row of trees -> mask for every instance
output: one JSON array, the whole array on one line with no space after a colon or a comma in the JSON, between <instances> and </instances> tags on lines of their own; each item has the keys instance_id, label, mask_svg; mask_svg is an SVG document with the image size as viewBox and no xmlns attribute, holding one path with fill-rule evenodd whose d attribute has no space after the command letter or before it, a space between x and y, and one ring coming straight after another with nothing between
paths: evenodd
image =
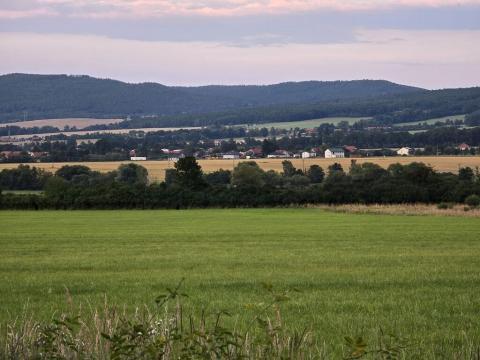
<instances>
[{"instance_id":1,"label":"row of trees","mask_svg":"<svg viewBox=\"0 0 480 360\"><path fill-rule=\"evenodd\" d=\"M430 167L421 163L413 163L406 165L394 164L385 169L373 163L358 164L353 161L349 170L345 171L339 164L333 164L325 171L316 164L305 171L296 168L288 161L283 162L283 172L265 171L254 162L240 162L233 171L221 170L205 174L193 156L178 160L174 169L167 171L165 182L149 184L147 169L135 164L121 165L118 170L107 173L100 173L80 165L63 167L54 174L46 175L33 168L28 169L32 174L31 189L38 189L38 179L44 179L44 195L29 195L3 194L0 198L0 208L51 208L74 209L107 208L163 208L283 206L295 204L336 203L415 203L464 202L470 195L480 196L480 174L468 167L460 169L458 174L436 172ZM8 189L25 189L25 184L11 182ZM11 177L15 170L3 170L0 177ZM24 166L21 171L28 171Z\"/></svg>"}]
</instances>

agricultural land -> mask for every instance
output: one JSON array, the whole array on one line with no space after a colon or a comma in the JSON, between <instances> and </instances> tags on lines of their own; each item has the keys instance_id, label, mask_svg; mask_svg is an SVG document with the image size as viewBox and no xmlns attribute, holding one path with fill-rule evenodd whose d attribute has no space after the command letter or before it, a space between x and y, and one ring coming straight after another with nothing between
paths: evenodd
<instances>
[{"instance_id":1,"label":"agricultural land","mask_svg":"<svg viewBox=\"0 0 480 360\"><path fill-rule=\"evenodd\" d=\"M2 294L1 321L10 321L26 313L40 319L49 319L54 311L83 306L84 312L100 306L105 302L128 306L128 312L143 304L152 304L155 297L185 277L184 291L189 295L189 303L208 312L223 309L235 315L230 319L239 327L246 326L246 318L251 318L254 305L266 300L260 283L267 282L279 289L299 288L300 292L283 305L283 321L294 329L308 326L333 354L339 352L345 335L361 335L368 339L374 339L379 330L409 338L419 350L411 349L416 358L453 358L452 354L480 342L478 311L480 304L480 251L478 219L462 217L381 215L338 213L317 209L252 209L246 210L130 211L17 212L1 211L2 235L0 239L0 290Z\"/></svg>"},{"instance_id":2,"label":"agricultural land","mask_svg":"<svg viewBox=\"0 0 480 360\"><path fill-rule=\"evenodd\" d=\"M480 157L476 156L445 156L441 157L429 156L423 157L402 157L360 158L356 159L344 158L329 159L321 158L299 159L288 159L296 167L300 169L309 167L315 164L319 165L325 169L334 163L339 163L347 170L354 159L358 164L368 162L373 162L385 168L394 163L408 164L415 161L424 163L441 172L458 172L458 168L468 166L472 168L480 167ZM79 164L87 166L93 170L103 172L116 170L120 164L130 162L129 160L124 162L97 162L67 163L31 163L26 165L33 166L54 172L63 166ZM137 163L147 168L149 175L151 181L163 181L165 174L165 170L174 167L174 162L170 161L142 161ZM240 162L250 160L228 160L221 159L217 160L197 160L204 172L212 172L220 169L231 170ZM269 170L282 171L282 163L283 159L257 159L255 160L263 170ZM4 163L0 165L0 170L15 168L19 164L9 163Z\"/></svg>"}]
</instances>

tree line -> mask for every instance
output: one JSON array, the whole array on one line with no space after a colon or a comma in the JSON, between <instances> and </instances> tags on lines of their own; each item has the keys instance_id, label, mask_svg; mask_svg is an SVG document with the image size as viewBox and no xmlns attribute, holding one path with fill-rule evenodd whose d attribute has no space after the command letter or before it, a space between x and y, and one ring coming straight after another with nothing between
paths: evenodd
<instances>
[{"instance_id":1,"label":"tree line","mask_svg":"<svg viewBox=\"0 0 480 360\"><path fill-rule=\"evenodd\" d=\"M195 158L187 157L176 162L174 169L169 169L163 182L148 183L148 169L133 163L121 165L116 171L101 173L82 165L64 166L53 174L23 165L16 169L0 171L0 186L5 190L43 189L43 194L21 194L2 191L0 198L0 208L7 209L106 209L127 208L132 209L227 207L260 207L320 204L364 203L368 204L466 202L474 204L480 201L480 175L478 169L461 168L458 174L437 172L425 164L416 162L405 165L394 164L385 169L373 163L358 164L353 160L349 169L343 169L340 164L333 164L325 170L316 164L304 170L295 168L290 161L283 161L283 172L265 171L252 161L240 162L232 171L220 170L205 174Z\"/></svg>"}]
</instances>

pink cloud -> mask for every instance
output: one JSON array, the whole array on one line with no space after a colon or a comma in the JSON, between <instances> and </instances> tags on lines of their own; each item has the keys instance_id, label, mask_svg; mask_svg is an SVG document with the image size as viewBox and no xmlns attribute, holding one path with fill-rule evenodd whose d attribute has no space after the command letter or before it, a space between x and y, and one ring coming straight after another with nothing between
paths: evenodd
<instances>
[{"instance_id":1,"label":"pink cloud","mask_svg":"<svg viewBox=\"0 0 480 360\"><path fill-rule=\"evenodd\" d=\"M38 9L20 10L6 10L0 9L0 19L12 19L10 20L16 19L27 18L47 16L55 16L59 14L54 9L46 8L36 8Z\"/></svg>"},{"instance_id":2,"label":"pink cloud","mask_svg":"<svg viewBox=\"0 0 480 360\"><path fill-rule=\"evenodd\" d=\"M233 16L260 14L277 14L318 10L356 11L403 7L418 7L422 6L433 7L468 5L480 5L480 0L36 0L36 4L40 4L43 8L26 11L14 11L0 10L0 17L9 18L14 18L40 16L55 14L58 10L58 5L68 6L70 9L69 16L95 18L140 18L159 17L173 15Z\"/></svg>"}]
</instances>

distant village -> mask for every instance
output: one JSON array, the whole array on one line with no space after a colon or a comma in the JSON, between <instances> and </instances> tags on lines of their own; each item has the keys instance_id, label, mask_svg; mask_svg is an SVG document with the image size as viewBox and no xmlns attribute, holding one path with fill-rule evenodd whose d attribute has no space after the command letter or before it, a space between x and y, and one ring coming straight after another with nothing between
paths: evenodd
<instances>
[{"instance_id":1,"label":"distant village","mask_svg":"<svg viewBox=\"0 0 480 360\"><path fill-rule=\"evenodd\" d=\"M273 159L287 159L291 158L295 159L324 158L328 159L337 158L354 158L388 156L407 156L422 155L424 148L418 148L404 147L398 148L360 149L353 145L346 145L342 147L314 147L308 150L294 152L282 149L278 149L271 152L265 152L262 146L258 146L252 147L244 151L232 151L222 152L220 151L223 140L214 140L214 146L188 153L185 149L174 149L162 148L160 152L160 156L148 157L140 151L136 149L129 150L127 156L121 160L141 161L152 160L157 160L176 161L187 156L193 156L198 159L222 159L226 160L249 159L258 159L262 158ZM22 150L6 150L0 151L0 162L35 162L48 161L50 153L46 151L37 150L33 149L32 151ZM465 143L457 145L456 149L460 155L468 155L477 149ZM95 144L99 139L78 139L74 141L78 150L81 150L83 146ZM34 147L38 147L38 142L46 140L38 138L34 138L27 141L23 140L23 145L28 144ZM67 144L68 140L52 140L53 143ZM245 144L242 140L235 141L240 144ZM5 143L5 139L0 139L0 143Z\"/></svg>"},{"instance_id":2,"label":"distant village","mask_svg":"<svg viewBox=\"0 0 480 360\"><path fill-rule=\"evenodd\" d=\"M29 162L96 161L131 161L161 160L174 161L187 156L193 156L198 159L222 159L227 160L268 158L266 159L351 158L398 156L447 155L475 155L479 153L479 149L464 142L455 143L456 135L453 139L446 139L453 134L448 128L433 130L448 131L448 135L438 134L429 137L429 132L413 134L392 131L388 128L358 128L358 124L350 126L341 123L336 125L324 124L312 129L301 129L221 127L161 131L144 129L131 129L123 133L93 132L84 131L78 134L67 132L0 136L0 162L18 163ZM477 144L475 137L470 136L470 140ZM337 146L343 142L351 142L341 146ZM444 141L439 143L438 138Z\"/></svg>"}]
</instances>

